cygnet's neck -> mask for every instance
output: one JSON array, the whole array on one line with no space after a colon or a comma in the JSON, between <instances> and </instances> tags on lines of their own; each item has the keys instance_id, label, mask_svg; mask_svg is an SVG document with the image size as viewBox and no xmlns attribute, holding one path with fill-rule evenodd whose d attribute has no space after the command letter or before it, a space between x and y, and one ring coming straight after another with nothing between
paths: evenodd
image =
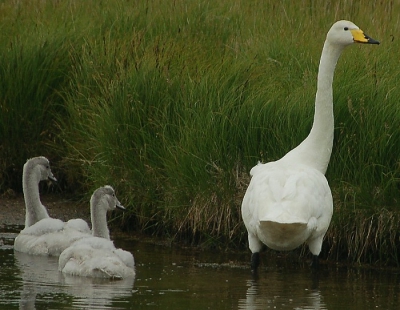
<instances>
[{"instance_id":1,"label":"cygnet's neck","mask_svg":"<svg viewBox=\"0 0 400 310\"><path fill-rule=\"evenodd\" d=\"M344 46L330 44L327 40L323 48L321 56L318 74L317 89L315 101L315 111L313 125L308 137L297 147L285 155L283 159L310 166L325 174L328 166L332 150L334 133L333 97L333 93L332 86L336 64L343 50Z\"/></svg>"},{"instance_id":2,"label":"cygnet's neck","mask_svg":"<svg viewBox=\"0 0 400 310\"><path fill-rule=\"evenodd\" d=\"M36 167L32 167L26 164L23 170L23 191L26 209L25 223L25 227L28 227L45 218L49 218L48 212L45 207L41 204L39 193L40 171L36 170Z\"/></svg>"},{"instance_id":3,"label":"cygnet's neck","mask_svg":"<svg viewBox=\"0 0 400 310\"><path fill-rule=\"evenodd\" d=\"M108 231L107 220L107 210L103 208L99 205L103 202L101 200L99 201L93 201L92 205L91 206L91 213L92 231L92 235L96 237L104 238L110 240L109 229Z\"/></svg>"}]
</instances>

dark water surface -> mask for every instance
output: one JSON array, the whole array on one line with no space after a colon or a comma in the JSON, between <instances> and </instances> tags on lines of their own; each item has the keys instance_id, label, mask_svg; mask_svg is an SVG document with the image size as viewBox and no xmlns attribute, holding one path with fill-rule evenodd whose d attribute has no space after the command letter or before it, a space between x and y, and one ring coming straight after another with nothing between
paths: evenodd
<instances>
[{"instance_id":1,"label":"dark water surface","mask_svg":"<svg viewBox=\"0 0 400 310\"><path fill-rule=\"evenodd\" d=\"M265 260L257 280L250 274L248 263L249 255L203 252L173 248L124 239L115 240L116 245L132 252L136 261L136 278L122 281L97 280L86 278L66 276L57 271L57 258L32 256L14 252L12 245L19 228L12 227L4 229L0 233L0 309L358 309L400 309L400 271L389 271L342 268L322 265L318 278L312 274L308 265L291 261L286 257L279 257L267 264Z\"/></svg>"}]
</instances>

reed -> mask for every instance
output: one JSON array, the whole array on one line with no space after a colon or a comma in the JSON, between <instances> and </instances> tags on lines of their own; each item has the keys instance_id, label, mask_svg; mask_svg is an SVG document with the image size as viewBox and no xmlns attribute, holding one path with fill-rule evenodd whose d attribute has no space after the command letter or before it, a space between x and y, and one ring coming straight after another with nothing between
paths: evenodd
<instances>
[{"instance_id":1,"label":"reed","mask_svg":"<svg viewBox=\"0 0 400 310\"><path fill-rule=\"evenodd\" d=\"M48 143L52 144L57 133L53 128L54 122L54 115L62 115L64 108L63 102L58 92L66 86L68 71L71 65L67 58L71 37L69 28L63 25L47 24L43 16L33 7L23 7L13 3L1 3L0 13L1 19L1 30L0 43L1 47L0 60L0 186L2 191L10 188L21 190L22 167L27 158L43 154L51 158L56 157L56 153L46 146Z\"/></svg>"},{"instance_id":2,"label":"reed","mask_svg":"<svg viewBox=\"0 0 400 310\"><path fill-rule=\"evenodd\" d=\"M318 62L326 32L336 19L350 19L383 43L379 47L359 46L347 49L338 63L334 85L336 127L334 149L327 176L333 190L335 202L334 218L326 240L327 257L361 262L386 261L376 256L377 244L382 244L383 252L397 260L394 238L400 229L396 223L399 197L399 98L397 57L399 21L400 5L393 2L381 3L346 1L282 1L278 3L262 1L179 1L122 1L5 2L0 8L2 33L11 34L0 38L0 85L1 189L19 188L20 174L15 172L27 158L41 153L54 161L67 190L83 194L105 184L112 184L130 210L117 220L126 230L139 230L195 244L223 247L243 247L247 239L240 215L240 204L249 180L248 172L256 163L278 159L304 139L311 128Z\"/></svg>"}]
</instances>

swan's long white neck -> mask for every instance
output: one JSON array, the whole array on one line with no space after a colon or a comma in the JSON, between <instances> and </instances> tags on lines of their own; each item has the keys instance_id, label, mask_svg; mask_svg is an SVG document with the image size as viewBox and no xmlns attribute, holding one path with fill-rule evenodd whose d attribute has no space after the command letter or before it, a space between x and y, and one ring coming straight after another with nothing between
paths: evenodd
<instances>
[{"instance_id":1,"label":"swan's long white neck","mask_svg":"<svg viewBox=\"0 0 400 310\"><path fill-rule=\"evenodd\" d=\"M297 147L285 155L282 159L310 166L325 174L330 158L333 144L334 128L333 101L333 95L332 86L335 68L338 60L342 52L344 47L340 45L333 45L325 41L321 56L318 74L317 89L315 101L315 111L313 125L308 137Z\"/></svg>"},{"instance_id":2,"label":"swan's long white neck","mask_svg":"<svg viewBox=\"0 0 400 310\"><path fill-rule=\"evenodd\" d=\"M41 179L41 174L37 167L33 167L29 164L25 164L23 171L23 190L26 209L25 223L25 227L28 227L34 224L44 218L50 218L46 209L42 204L40 200L39 191L39 183Z\"/></svg>"},{"instance_id":3,"label":"swan's long white neck","mask_svg":"<svg viewBox=\"0 0 400 310\"><path fill-rule=\"evenodd\" d=\"M91 204L91 213L92 231L92 235L96 237L104 238L110 240L109 229L108 231L107 220L107 210L98 205L105 202L101 200L93 199L92 203Z\"/></svg>"}]
</instances>

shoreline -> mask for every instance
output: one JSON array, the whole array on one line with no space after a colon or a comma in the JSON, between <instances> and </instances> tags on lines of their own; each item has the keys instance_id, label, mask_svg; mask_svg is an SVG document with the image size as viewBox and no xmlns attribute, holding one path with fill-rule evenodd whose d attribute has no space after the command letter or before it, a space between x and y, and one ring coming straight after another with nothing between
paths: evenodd
<instances>
[{"instance_id":1,"label":"shoreline","mask_svg":"<svg viewBox=\"0 0 400 310\"><path fill-rule=\"evenodd\" d=\"M42 203L47 209L50 217L57 218L66 221L76 218L80 218L86 221L91 226L89 202L75 201L66 198L58 194L41 194L41 199ZM24 198L22 194L14 195L1 195L0 198L0 228L3 229L10 226L19 226L24 227L25 219L25 211ZM116 225L110 225L111 233L114 237L127 239L149 243L165 247L176 247L182 249L189 249L203 251L213 251L215 250L205 248L201 244L191 245L158 236L153 236L136 231L124 232ZM393 266L377 265L365 263L354 263L346 261L334 261L327 259L322 259L320 262L324 265L339 268L351 268L369 270L389 270L398 271L400 268ZM292 256L296 256L296 250L287 252L279 252L266 249L262 254L264 263L263 269L267 267L267 261L283 260L282 263L285 264L284 260L295 261L299 263L306 263L309 258L301 254L297 259ZM224 249L226 250L217 249L221 251L244 255L248 254L249 258L249 269L250 267L250 257L251 253L248 249L244 250L234 250Z\"/></svg>"},{"instance_id":2,"label":"shoreline","mask_svg":"<svg viewBox=\"0 0 400 310\"><path fill-rule=\"evenodd\" d=\"M66 198L56 194L41 194L40 198L42 203L46 208L50 217L57 218L66 221L75 218L81 218L90 223L90 214L89 201L86 203L79 201L74 201L66 199ZM16 194L14 195L4 195L0 196L0 208L2 212L0 214L0 226L20 225L24 226L25 222L25 204L23 194Z\"/></svg>"}]
</instances>

